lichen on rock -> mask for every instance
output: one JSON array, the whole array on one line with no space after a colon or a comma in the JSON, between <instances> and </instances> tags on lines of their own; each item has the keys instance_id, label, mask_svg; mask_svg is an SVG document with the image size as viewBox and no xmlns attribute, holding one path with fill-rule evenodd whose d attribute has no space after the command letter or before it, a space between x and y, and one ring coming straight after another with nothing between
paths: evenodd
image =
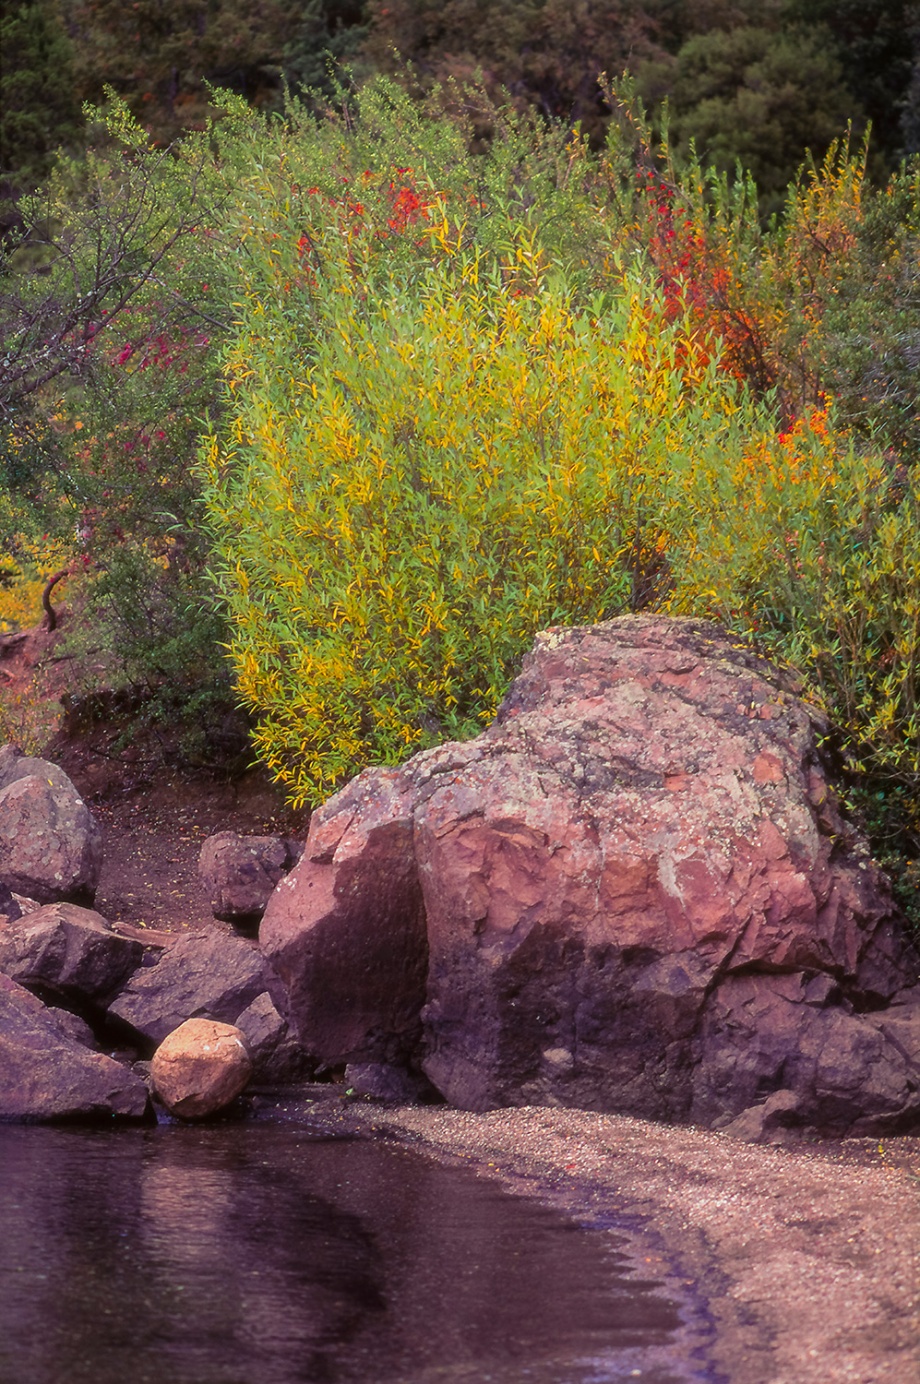
<instances>
[{"instance_id":1,"label":"lichen on rock","mask_svg":"<svg viewBox=\"0 0 920 1384\"><path fill-rule=\"evenodd\" d=\"M314 814L303 860L272 895L262 925L262 947L287 987L291 1018L305 1047L321 1062L399 1062L421 1069L449 1102L472 1109L529 1104L567 1105L719 1127L787 1091L765 1123L840 1133L911 1127L920 1121L920 1066L895 1033L920 1015L919 960L902 934L886 880L839 806L821 746L827 723L785 674L710 623L627 616L604 624L541 634L491 727L475 740L422 752L397 769L366 770Z\"/></svg>"}]
</instances>

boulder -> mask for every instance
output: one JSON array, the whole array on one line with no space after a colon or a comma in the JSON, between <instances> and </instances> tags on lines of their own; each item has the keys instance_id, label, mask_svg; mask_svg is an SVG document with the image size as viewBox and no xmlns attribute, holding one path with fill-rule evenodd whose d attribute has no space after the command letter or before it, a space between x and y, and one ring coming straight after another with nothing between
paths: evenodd
<instances>
[{"instance_id":1,"label":"boulder","mask_svg":"<svg viewBox=\"0 0 920 1384\"><path fill-rule=\"evenodd\" d=\"M778 1141L777 1125L786 1130L815 1129L854 1136L900 1132L920 1123L920 1002L893 1004L880 1011L859 1014L836 987L824 986L825 978L800 974L741 974L726 976L707 1007L699 1031L699 1052L690 1117L694 1122L721 1128L737 1110L742 1111L728 1131L741 1134L740 1120L768 1120L764 1130L748 1137Z\"/></svg>"},{"instance_id":2,"label":"boulder","mask_svg":"<svg viewBox=\"0 0 920 1384\"><path fill-rule=\"evenodd\" d=\"M428 960L425 911L413 850L413 794L411 784L399 770L362 774L330 801L311 827L303 860L279 884L267 906L260 931L260 945L286 987L289 1012L302 1047L330 1065L350 1060L399 1064L418 1048Z\"/></svg>"},{"instance_id":3,"label":"boulder","mask_svg":"<svg viewBox=\"0 0 920 1384\"><path fill-rule=\"evenodd\" d=\"M59 768L43 760L27 756L8 744L0 749L0 881L10 890L46 904L62 900L91 905L95 894L103 859L101 828L67 776Z\"/></svg>"},{"instance_id":4,"label":"boulder","mask_svg":"<svg viewBox=\"0 0 920 1384\"><path fill-rule=\"evenodd\" d=\"M786 1091L767 1113L766 1129L795 1125L835 1133L913 1127L920 1122L920 1064L879 1017L900 1005L902 1028L918 1010L920 962L902 934L886 880L837 804L822 747L827 726L820 713L799 697L792 679L706 622L627 616L598 626L542 633L491 727L475 740L422 752L400 769L367 770L313 815L303 860L272 895L262 923L261 945L287 987L290 1017L305 1046L322 1062L418 1062L443 1097L462 1108L551 1103L722 1127Z\"/></svg>"},{"instance_id":5,"label":"boulder","mask_svg":"<svg viewBox=\"0 0 920 1384\"><path fill-rule=\"evenodd\" d=\"M80 1045L95 1051L100 1050L93 1029L77 1013L48 1005L47 1013L68 1038Z\"/></svg>"},{"instance_id":6,"label":"boulder","mask_svg":"<svg viewBox=\"0 0 920 1384\"><path fill-rule=\"evenodd\" d=\"M188 1018L206 1018L232 1024L257 997L277 986L277 981L257 949L247 940L215 933L184 934L160 953L159 959L135 973L113 1004L109 1005L109 1013L129 1025L142 1038L153 1044L159 1044Z\"/></svg>"},{"instance_id":7,"label":"boulder","mask_svg":"<svg viewBox=\"0 0 920 1384\"><path fill-rule=\"evenodd\" d=\"M363 1097L380 1103L404 1105L427 1103L435 1093L425 1077L404 1067L380 1063L352 1063L346 1065L344 1076L346 1094Z\"/></svg>"},{"instance_id":8,"label":"boulder","mask_svg":"<svg viewBox=\"0 0 920 1384\"><path fill-rule=\"evenodd\" d=\"M67 1031L69 1024L58 1020L34 995L0 973L0 1119L36 1122L81 1118L142 1118L147 1110L147 1087L135 1074L104 1055L90 1051Z\"/></svg>"},{"instance_id":9,"label":"boulder","mask_svg":"<svg viewBox=\"0 0 920 1384\"><path fill-rule=\"evenodd\" d=\"M141 963L143 955L142 943L117 935L99 913L71 904L59 903L46 906L12 921L0 920L0 971L25 986L103 1007Z\"/></svg>"},{"instance_id":10,"label":"boulder","mask_svg":"<svg viewBox=\"0 0 920 1384\"><path fill-rule=\"evenodd\" d=\"M199 859L199 877L215 918L245 927L257 924L274 889L280 880L292 868L302 851L296 843L280 836L242 836L232 831L223 831L210 836L203 844Z\"/></svg>"},{"instance_id":11,"label":"boulder","mask_svg":"<svg viewBox=\"0 0 920 1384\"><path fill-rule=\"evenodd\" d=\"M14 921L22 917L24 911L19 900L6 885L0 882L0 923Z\"/></svg>"},{"instance_id":12,"label":"boulder","mask_svg":"<svg viewBox=\"0 0 920 1384\"><path fill-rule=\"evenodd\" d=\"M313 1063L291 1031L287 1022L278 1011L270 995L265 991L236 1017L236 1026L243 1032L253 1065L253 1076L256 1081L264 1083L285 1083L307 1079L313 1075Z\"/></svg>"},{"instance_id":13,"label":"boulder","mask_svg":"<svg viewBox=\"0 0 920 1384\"><path fill-rule=\"evenodd\" d=\"M252 1073L252 1066L242 1031L234 1026L196 1017L185 1022L167 1036L153 1055L150 1072L156 1093L169 1112L185 1119L200 1119L221 1111L238 1096L248 1083Z\"/></svg>"},{"instance_id":14,"label":"boulder","mask_svg":"<svg viewBox=\"0 0 920 1384\"><path fill-rule=\"evenodd\" d=\"M26 754L16 746L8 743L0 747L0 790L21 779L36 776L65 793L76 793L75 786L66 773L58 766L49 761L39 757Z\"/></svg>"}]
</instances>

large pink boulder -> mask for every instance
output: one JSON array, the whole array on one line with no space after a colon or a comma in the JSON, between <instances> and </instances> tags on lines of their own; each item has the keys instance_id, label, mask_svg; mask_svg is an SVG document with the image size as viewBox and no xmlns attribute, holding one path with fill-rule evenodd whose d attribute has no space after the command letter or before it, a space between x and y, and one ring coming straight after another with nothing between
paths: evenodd
<instances>
[{"instance_id":1,"label":"large pink boulder","mask_svg":"<svg viewBox=\"0 0 920 1384\"><path fill-rule=\"evenodd\" d=\"M904 1128L920 1121L920 1064L894 1031L916 1032L918 958L903 939L884 877L838 808L820 748L825 722L783 675L711 624L629 616L597 626L542 633L492 726L476 740L421 753L399 770L368 770L314 814L303 861L272 896L262 924L262 947L287 984L292 1019L318 1061L383 1061L387 1041L412 1032L412 1005L418 1003L423 1035L410 1056L451 1103L475 1108L547 1102L722 1126L785 1091L770 1120L834 1131Z\"/></svg>"}]
</instances>

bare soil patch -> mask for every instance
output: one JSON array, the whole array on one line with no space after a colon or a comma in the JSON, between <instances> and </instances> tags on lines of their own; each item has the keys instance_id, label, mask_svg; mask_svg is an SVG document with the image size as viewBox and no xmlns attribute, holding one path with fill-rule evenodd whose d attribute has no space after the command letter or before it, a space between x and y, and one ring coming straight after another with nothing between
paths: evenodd
<instances>
[{"instance_id":1,"label":"bare soil patch","mask_svg":"<svg viewBox=\"0 0 920 1384\"><path fill-rule=\"evenodd\" d=\"M204 839L218 831L233 830L243 835L280 834L296 836L305 834L306 815L289 812L279 792L264 773L256 769L240 778L222 781L206 774L191 775L152 766L106 764L106 786L98 787L99 757L83 741L58 746L54 758L69 775L105 829L105 856L95 907L107 920L169 931L200 930L212 927L231 932L229 925L215 921L198 878L198 859Z\"/></svg>"},{"instance_id":2,"label":"bare soil patch","mask_svg":"<svg viewBox=\"0 0 920 1384\"><path fill-rule=\"evenodd\" d=\"M78 677L66 644L72 615L66 606L58 612L58 628L51 633L39 627L0 641L0 740L11 739L27 752L44 755L66 772L105 829L104 864L95 906L110 921L170 931L230 928L214 919L198 881L197 866L202 842L215 831L233 830L243 834L305 835L309 814L289 811L279 790L263 770L224 772L185 765L169 726L141 730L116 695L101 695L91 717L76 716L66 709L82 698L87 669ZM100 686L104 686L105 667L99 664Z\"/></svg>"}]
</instances>

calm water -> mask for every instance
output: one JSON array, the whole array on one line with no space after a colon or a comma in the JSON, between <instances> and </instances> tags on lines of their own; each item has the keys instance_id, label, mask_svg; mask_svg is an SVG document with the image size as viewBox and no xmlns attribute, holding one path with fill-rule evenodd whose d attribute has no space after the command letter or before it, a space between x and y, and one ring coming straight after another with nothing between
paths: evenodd
<instances>
[{"instance_id":1,"label":"calm water","mask_svg":"<svg viewBox=\"0 0 920 1384\"><path fill-rule=\"evenodd\" d=\"M375 1142L314 1137L291 1126L237 1125L205 1128L163 1127L129 1131L0 1127L0 1377L4 1384L383 1384L594 1384L635 1378L658 1384L709 1378L702 1363L686 1364L692 1310L663 1296L660 1285L626 1277L630 1241L581 1227L537 1203L511 1195L466 1170L444 1168L408 1150Z\"/></svg>"}]
</instances>

